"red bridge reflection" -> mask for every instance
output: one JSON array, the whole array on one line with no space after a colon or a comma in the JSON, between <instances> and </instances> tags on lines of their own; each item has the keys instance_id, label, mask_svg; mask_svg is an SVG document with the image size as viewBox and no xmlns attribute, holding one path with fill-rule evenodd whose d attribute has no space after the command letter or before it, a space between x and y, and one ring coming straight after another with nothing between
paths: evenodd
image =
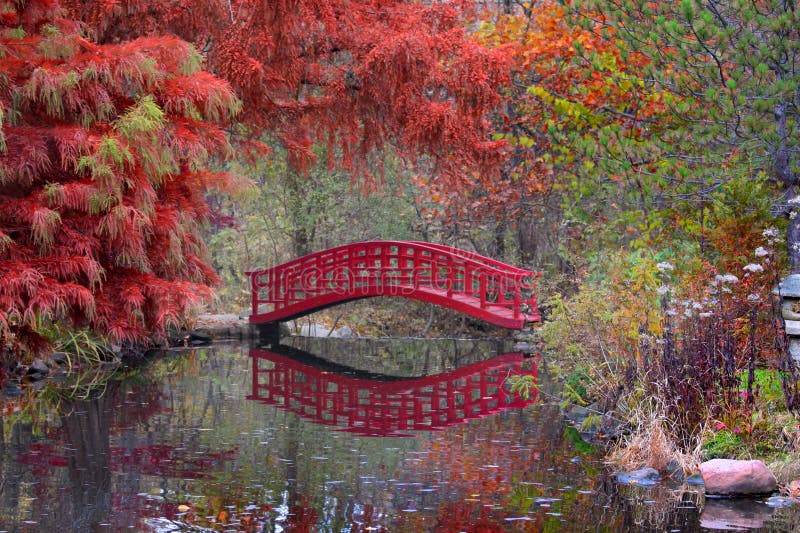
<instances>
[{"instance_id":1,"label":"red bridge reflection","mask_svg":"<svg viewBox=\"0 0 800 533\"><path fill-rule=\"evenodd\" d=\"M255 348L250 351L253 366L252 394L247 398L293 412L308 420L364 436L414 436L403 432L435 430L512 408L524 407L536 401L536 391L526 400L511 391L506 378L515 375L539 376L535 362L519 353L508 353L449 372L417 378L400 378L358 371L328 362L305 352L281 346L279 352Z\"/></svg>"}]
</instances>

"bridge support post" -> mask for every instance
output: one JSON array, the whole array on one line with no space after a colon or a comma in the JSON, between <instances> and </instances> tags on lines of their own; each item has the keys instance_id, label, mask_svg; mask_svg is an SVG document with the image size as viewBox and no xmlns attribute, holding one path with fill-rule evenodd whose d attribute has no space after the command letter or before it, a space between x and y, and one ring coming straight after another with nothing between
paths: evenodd
<instances>
[{"instance_id":1,"label":"bridge support post","mask_svg":"<svg viewBox=\"0 0 800 533\"><path fill-rule=\"evenodd\" d=\"M282 322L269 322L271 323L251 324L251 326L254 330L254 337L257 337L260 345L270 345L279 344L281 334L282 326Z\"/></svg>"}]
</instances>

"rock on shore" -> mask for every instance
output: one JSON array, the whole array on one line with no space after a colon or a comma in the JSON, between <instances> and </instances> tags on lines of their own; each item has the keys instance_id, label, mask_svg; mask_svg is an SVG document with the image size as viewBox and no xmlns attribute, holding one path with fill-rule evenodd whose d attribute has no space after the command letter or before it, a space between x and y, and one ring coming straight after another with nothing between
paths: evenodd
<instances>
[{"instance_id":1,"label":"rock on shore","mask_svg":"<svg viewBox=\"0 0 800 533\"><path fill-rule=\"evenodd\" d=\"M765 494L771 493L777 489L777 479L761 460L753 460L713 459L700 464L700 472L704 480L706 494L724 496L743 496Z\"/></svg>"}]
</instances>

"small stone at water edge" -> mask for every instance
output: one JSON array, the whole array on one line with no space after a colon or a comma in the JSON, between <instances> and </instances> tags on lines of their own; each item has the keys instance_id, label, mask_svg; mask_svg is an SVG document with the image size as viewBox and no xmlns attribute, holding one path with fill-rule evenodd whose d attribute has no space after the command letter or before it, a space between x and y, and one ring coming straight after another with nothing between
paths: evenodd
<instances>
[{"instance_id":1,"label":"small stone at water edge","mask_svg":"<svg viewBox=\"0 0 800 533\"><path fill-rule=\"evenodd\" d=\"M28 374L38 373L45 374L49 373L50 370L46 363L41 360L37 358L31 364L28 369Z\"/></svg>"},{"instance_id":2,"label":"small stone at water edge","mask_svg":"<svg viewBox=\"0 0 800 533\"><path fill-rule=\"evenodd\" d=\"M767 506L776 508L787 507L794 505L795 501L791 498L786 497L782 496L774 496L769 498L764 502Z\"/></svg>"},{"instance_id":3,"label":"small stone at water edge","mask_svg":"<svg viewBox=\"0 0 800 533\"><path fill-rule=\"evenodd\" d=\"M15 384L11 382L7 381L7 382L3 384L2 392L4 397L10 398L13 397L21 396L22 392L19 387Z\"/></svg>"},{"instance_id":4,"label":"small stone at water edge","mask_svg":"<svg viewBox=\"0 0 800 533\"><path fill-rule=\"evenodd\" d=\"M614 474L615 477L618 483L645 486L652 486L656 485L660 478L658 471L652 468L645 468L629 472L621 472Z\"/></svg>"}]
</instances>

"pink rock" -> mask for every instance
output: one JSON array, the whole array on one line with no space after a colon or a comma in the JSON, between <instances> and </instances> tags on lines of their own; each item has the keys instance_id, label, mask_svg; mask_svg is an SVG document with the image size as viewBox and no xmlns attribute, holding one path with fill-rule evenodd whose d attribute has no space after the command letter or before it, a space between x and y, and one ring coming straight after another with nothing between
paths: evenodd
<instances>
[{"instance_id":1,"label":"pink rock","mask_svg":"<svg viewBox=\"0 0 800 533\"><path fill-rule=\"evenodd\" d=\"M762 461L756 460L744 460L714 459L700 464L700 472L704 480L706 494L730 496L764 494L774 491L777 487L777 481L774 475L770 472Z\"/></svg>"},{"instance_id":2,"label":"pink rock","mask_svg":"<svg viewBox=\"0 0 800 533\"><path fill-rule=\"evenodd\" d=\"M702 528L715 530L736 531L747 531L752 529L763 528L772 516L775 510L758 501L750 499L725 500L717 499L707 499L699 520Z\"/></svg>"}]
</instances>

